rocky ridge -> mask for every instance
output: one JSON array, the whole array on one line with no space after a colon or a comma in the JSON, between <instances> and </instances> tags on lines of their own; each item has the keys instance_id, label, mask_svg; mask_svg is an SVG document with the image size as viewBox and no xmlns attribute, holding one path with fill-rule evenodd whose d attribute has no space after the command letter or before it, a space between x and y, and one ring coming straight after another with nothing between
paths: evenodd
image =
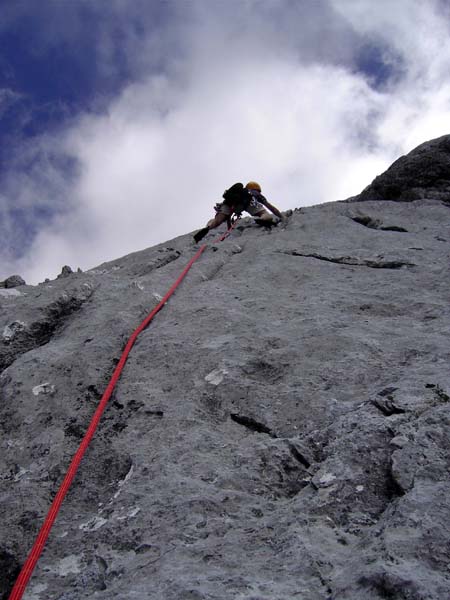
<instances>
[{"instance_id":1,"label":"rocky ridge","mask_svg":"<svg viewBox=\"0 0 450 600\"><path fill-rule=\"evenodd\" d=\"M441 200L445 203L450 204L450 135L445 135L439 138L421 144L407 155L396 160L387 171L379 176L355 199L359 201L372 200L386 200L409 201L424 198Z\"/></svg>"},{"instance_id":2,"label":"rocky ridge","mask_svg":"<svg viewBox=\"0 0 450 600\"><path fill-rule=\"evenodd\" d=\"M405 202L359 198L295 210L285 226L267 232L245 218L225 243L210 246L153 324L140 336L60 514L25 596L26 600L60 600L145 598L163 600L281 600L298 598L312 600L441 600L450 594L450 549L447 530L450 519L450 392L448 331L450 327L450 211L441 188L429 187L426 196ZM41 285L0 290L0 492L3 505L0 542L0 599L7 596L130 333L164 294L196 250L190 235Z\"/></svg>"}]
</instances>

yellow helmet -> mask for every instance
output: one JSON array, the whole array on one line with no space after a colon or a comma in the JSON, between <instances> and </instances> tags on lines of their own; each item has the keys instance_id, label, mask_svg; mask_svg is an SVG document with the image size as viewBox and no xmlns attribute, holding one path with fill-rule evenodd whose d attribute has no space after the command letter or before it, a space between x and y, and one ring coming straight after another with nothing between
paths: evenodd
<instances>
[{"instance_id":1,"label":"yellow helmet","mask_svg":"<svg viewBox=\"0 0 450 600\"><path fill-rule=\"evenodd\" d=\"M247 183L245 187L248 189L252 189L261 192L261 187L258 182L253 181L251 181Z\"/></svg>"}]
</instances>

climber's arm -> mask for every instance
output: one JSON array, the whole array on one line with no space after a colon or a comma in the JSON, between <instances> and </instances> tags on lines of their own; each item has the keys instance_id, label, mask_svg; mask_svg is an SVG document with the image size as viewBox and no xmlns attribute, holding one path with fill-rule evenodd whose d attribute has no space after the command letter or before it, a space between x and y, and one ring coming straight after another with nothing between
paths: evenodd
<instances>
[{"instance_id":1,"label":"climber's arm","mask_svg":"<svg viewBox=\"0 0 450 600\"><path fill-rule=\"evenodd\" d=\"M281 212L273 205L266 199L265 200L265 206L276 216L281 219L283 219L283 216Z\"/></svg>"}]
</instances>

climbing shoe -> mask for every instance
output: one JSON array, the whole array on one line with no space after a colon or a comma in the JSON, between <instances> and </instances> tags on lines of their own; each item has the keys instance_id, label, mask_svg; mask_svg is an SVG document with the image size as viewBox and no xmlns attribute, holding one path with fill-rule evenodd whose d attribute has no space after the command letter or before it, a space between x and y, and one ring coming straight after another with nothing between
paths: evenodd
<instances>
[{"instance_id":1,"label":"climbing shoe","mask_svg":"<svg viewBox=\"0 0 450 600\"><path fill-rule=\"evenodd\" d=\"M193 236L196 243L197 243L206 236L209 231L209 227L205 227L201 229Z\"/></svg>"},{"instance_id":2,"label":"climbing shoe","mask_svg":"<svg viewBox=\"0 0 450 600\"><path fill-rule=\"evenodd\" d=\"M265 227L269 229L277 224L275 221L261 218L255 218L255 223L261 226Z\"/></svg>"}]
</instances>

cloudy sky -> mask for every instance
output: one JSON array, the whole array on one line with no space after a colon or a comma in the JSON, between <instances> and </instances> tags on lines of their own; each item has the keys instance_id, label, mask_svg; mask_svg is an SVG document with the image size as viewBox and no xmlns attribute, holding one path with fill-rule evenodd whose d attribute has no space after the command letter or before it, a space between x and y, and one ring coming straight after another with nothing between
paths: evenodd
<instances>
[{"instance_id":1,"label":"cloudy sky","mask_svg":"<svg viewBox=\"0 0 450 600\"><path fill-rule=\"evenodd\" d=\"M64 264L85 269L204 226L225 188L237 181L258 180L269 200L281 209L338 200L358 193L397 158L424 141L450 132L450 9L447 0L189 0L1 0L0 17L0 280L16 272L32 283L55 277Z\"/></svg>"}]
</instances>

